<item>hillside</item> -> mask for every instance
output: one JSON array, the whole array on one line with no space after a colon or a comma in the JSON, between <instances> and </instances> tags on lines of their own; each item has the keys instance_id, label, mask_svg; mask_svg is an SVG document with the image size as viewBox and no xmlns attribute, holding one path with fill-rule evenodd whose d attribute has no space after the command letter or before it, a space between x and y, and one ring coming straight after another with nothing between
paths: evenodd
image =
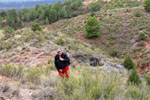
<instances>
[{"instance_id":1,"label":"hillside","mask_svg":"<svg viewBox=\"0 0 150 100\"><path fill-rule=\"evenodd\" d=\"M10 9L13 9L20 10L24 8L28 8L29 9L34 8L37 4L41 5L50 4L54 4L59 0L43 0L41 1L32 1L18 2L13 2L7 1L9 2L0 2L0 11L4 11L2 10L6 11ZM64 2L64 0L60 0L63 2Z\"/></svg>"},{"instance_id":2,"label":"hillside","mask_svg":"<svg viewBox=\"0 0 150 100\"><path fill-rule=\"evenodd\" d=\"M150 13L146 12L143 6L143 2L136 1L116 0L108 2L98 1L102 6L100 10L92 12L89 10L92 3L97 2L97 0L85 0L81 2L74 2L62 4L60 2L53 6L38 6L33 10L40 8L39 12L46 8L51 11L63 9L57 5L61 5L66 10L65 6L68 5L68 7L74 8L74 4L78 4L75 9L70 11L72 15L71 17L60 17L56 20L51 20L50 18L55 18L50 14L40 19L39 15L29 21L25 21L23 27L8 27L9 23L3 26L0 31L0 100L150 100L150 80L150 64L149 60L150 44L150 33L149 29ZM62 49L68 55L71 60L70 71L70 79L61 79L58 74L54 64L54 57L56 54L58 49ZM85 26L91 16L96 17L100 26L100 36L92 38L87 38L86 33ZM133 64L134 69L127 70L123 65L124 59L130 54L136 64ZM46 24L41 23L47 19L49 22ZM79 11L84 13L78 13L76 17L74 14ZM28 12L32 15L32 10ZM23 21L23 16L19 18ZM129 62L128 66L132 66ZM83 6L83 9L78 8ZM14 23L9 26L14 26ZM38 30L35 30L35 25ZM139 79L140 81L137 85L138 80Z\"/></svg>"}]
</instances>

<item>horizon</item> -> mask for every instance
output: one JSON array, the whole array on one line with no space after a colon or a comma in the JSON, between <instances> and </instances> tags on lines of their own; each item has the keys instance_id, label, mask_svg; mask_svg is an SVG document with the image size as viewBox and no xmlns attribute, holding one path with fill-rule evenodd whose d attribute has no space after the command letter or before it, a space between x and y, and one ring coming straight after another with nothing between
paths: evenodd
<instances>
[{"instance_id":1,"label":"horizon","mask_svg":"<svg viewBox=\"0 0 150 100\"><path fill-rule=\"evenodd\" d=\"M7 0L3 1L5 0L0 0L0 2L2 2L3 4L3 2L7 3L16 2L22 2L22 1L24 2L35 1L33 2L38 1L46 1L44 0ZM48 0L50 1L52 0Z\"/></svg>"}]
</instances>

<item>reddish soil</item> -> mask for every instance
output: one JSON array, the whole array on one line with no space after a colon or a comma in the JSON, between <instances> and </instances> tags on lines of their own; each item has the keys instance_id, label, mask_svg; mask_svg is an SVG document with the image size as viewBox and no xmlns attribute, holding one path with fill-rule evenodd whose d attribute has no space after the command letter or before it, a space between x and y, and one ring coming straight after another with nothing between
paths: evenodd
<instances>
[{"instance_id":1,"label":"reddish soil","mask_svg":"<svg viewBox=\"0 0 150 100\"><path fill-rule=\"evenodd\" d=\"M78 34L77 33L76 38L84 42L89 43L89 41L85 36L85 34Z\"/></svg>"},{"instance_id":2,"label":"reddish soil","mask_svg":"<svg viewBox=\"0 0 150 100\"><path fill-rule=\"evenodd\" d=\"M147 60L145 66L141 67L143 65L140 63L138 63L138 66L137 71L142 74L149 72L150 72L150 60ZM149 42L145 41L144 44L145 42L145 47L143 48L148 49L150 48L150 42L148 41ZM136 63L137 62L139 62L137 61L143 59L139 57L139 58L134 59ZM141 53L137 53L137 55L139 54Z\"/></svg>"}]
</instances>

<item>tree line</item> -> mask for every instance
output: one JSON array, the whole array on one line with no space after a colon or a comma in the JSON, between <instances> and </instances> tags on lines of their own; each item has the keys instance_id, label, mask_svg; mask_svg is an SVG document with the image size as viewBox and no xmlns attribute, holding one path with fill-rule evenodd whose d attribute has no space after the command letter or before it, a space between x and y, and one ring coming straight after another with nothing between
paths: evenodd
<instances>
[{"instance_id":1,"label":"tree line","mask_svg":"<svg viewBox=\"0 0 150 100\"><path fill-rule=\"evenodd\" d=\"M82 5L83 0L67 0L63 3L60 1L53 5L52 4L40 5L37 4L35 7L36 8L29 9L23 8L22 10L18 11L14 10L16 9L7 10L9 11L4 11L0 12L0 21L2 26L6 26L4 25L6 24L11 27L15 29L20 28L18 27L23 27L25 22L27 22L35 20L42 22L42 24L50 24L55 22L61 19L74 17L80 14L82 14L83 10Z\"/></svg>"}]
</instances>

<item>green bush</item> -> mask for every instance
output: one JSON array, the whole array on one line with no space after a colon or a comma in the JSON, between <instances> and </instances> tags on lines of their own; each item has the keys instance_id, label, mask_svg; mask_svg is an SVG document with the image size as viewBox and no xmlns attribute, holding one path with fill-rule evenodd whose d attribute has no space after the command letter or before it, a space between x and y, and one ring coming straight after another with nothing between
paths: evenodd
<instances>
[{"instance_id":1,"label":"green bush","mask_svg":"<svg viewBox=\"0 0 150 100\"><path fill-rule=\"evenodd\" d=\"M146 81L149 86L150 84L150 73L146 73L145 78Z\"/></svg>"},{"instance_id":2,"label":"green bush","mask_svg":"<svg viewBox=\"0 0 150 100\"><path fill-rule=\"evenodd\" d=\"M146 62L144 60L141 65L141 68L144 68L146 66Z\"/></svg>"},{"instance_id":3,"label":"green bush","mask_svg":"<svg viewBox=\"0 0 150 100\"><path fill-rule=\"evenodd\" d=\"M100 34L100 26L98 20L97 21L96 17L90 17L87 22L85 26L86 33L86 37L89 38L98 37Z\"/></svg>"},{"instance_id":4,"label":"green bush","mask_svg":"<svg viewBox=\"0 0 150 100\"><path fill-rule=\"evenodd\" d=\"M129 70L135 67L135 64L132 59L131 56L128 55L125 59L123 63L124 67L128 69Z\"/></svg>"},{"instance_id":5,"label":"green bush","mask_svg":"<svg viewBox=\"0 0 150 100\"><path fill-rule=\"evenodd\" d=\"M42 73L42 70L40 68L36 67L33 67L27 70L27 75L26 76L28 81L31 82L35 83L35 84L39 83L39 80Z\"/></svg>"},{"instance_id":6,"label":"green bush","mask_svg":"<svg viewBox=\"0 0 150 100\"><path fill-rule=\"evenodd\" d=\"M109 53L112 57L118 57L119 54L117 50L110 50Z\"/></svg>"},{"instance_id":7,"label":"green bush","mask_svg":"<svg viewBox=\"0 0 150 100\"><path fill-rule=\"evenodd\" d=\"M139 33L138 37L138 41L146 40L146 38L145 33Z\"/></svg>"},{"instance_id":8,"label":"green bush","mask_svg":"<svg viewBox=\"0 0 150 100\"><path fill-rule=\"evenodd\" d=\"M16 66L9 64L4 64L6 65L1 65L0 68L0 73L5 76L10 77L12 77L17 78L15 77L19 78L22 78L23 76L23 69L25 69L21 66Z\"/></svg>"},{"instance_id":9,"label":"green bush","mask_svg":"<svg viewBox=\"0 0 150 100\"><path fill-rule=\"evenodd\" d=\"M101 7L101 4L98 2L94 2L96 3L92 3L90 7L90 10L93 12L99 11Z\"/></svg>"},{"instance_id":10,"label":"green bush","mask_svg":"<svg viewBox=\"0 0 150 100\"><path fill-rule=\"evenodd\" d=\"M4 39L5 35L0 31L0 40Z\"/></svg>"},{"instance_id":11,"label":"green bush","mask_svg":"<svg viewBox=\"0 0 150 100\"><path fill-rule=\"evenodd\" d=\"M127 82L129 83L127 84L133 84L138 85L142 83L142 81L141 81L139 76L137 72L135 67L133 67L132 71L129 77Z\"/></svg>"},{"instance_id":12,"label":"green bush","mask_svg":"<svg viewBox=\"0 0 150 100\"><path fill-rule=\"evenodd\" d=\"M4 28L4 31L5 39L7 39L14 35L14 29L8 26Z\"/></svg>"},{"instance_id":13,"label":"green bush","mask_svg":"<svg viewBox=\"0 0 150 100\"><path fill-rule=\"evenodd\" d=\"M96 72L89 69L82 66L77 71L73 70L70 74L70 76L71 78L65 80L63 79L59 82L57 87L60 87L56 89L58 89L58 93L59 97L61 94L61 98L64 98L66 100L102 100L115 100L115 98L118 94L120 90L121 89L118 89L119 84L120 80L117 73L111 73L111 75L106 74L107 71L103 70L97 70ZM104 77L105 76L104 80L102 77Z\"/></svg>"},{"instance_id":14,"label":"green bush","mask_svg":"<svg viewBox=\"0 0 150 100\"><path fill-rule=\"evenodd\" d=\"M147 12L150 12L150 0L144 0L144 7Z\"/></svg>"},{"instance_id":15,"label":"green bush","mask_svg":"<svg viewBox=\"0 0 150 100\"><path fill-rule=\"evenodd\" d=\"M144 100L146 99L141 99L142 95L140 89L137 87L133 85L129 86L129 87L125 95L126 96L126 100Z\"/></svg>"},{"instance_id":16,"label":"green bush","mask_svg":"<svg viewBox=\"0 0 150 100\"><path fill-rule=\"evenodd\" d=\"M38 23L32 23L31 29L33 30L31 31L41 31L42 29Z\"/></svg>"},{"instance_id":17,"label":"green bush","mask_svg":"<svg viewBox=\"0 0 150 100\"><path fill-rule=\"evenodd\" d=\"M139 41L141 42L138 42L137 46L140 47L144 47L146 45L144 41Z\"/></svg>"},{"instance_id":18,"label":"green bush","mask_svg":"<svg viewBox=\"0 0 150 100\"><path fill-rule=\"evenodd\" d=\"M137 10L134 14L136 17L141 17L142 15L142 13L141 12Z\"/></svg>"},{"instance_id":19,"label":"green bush","mask_svg":"<svg viewBox=\"0 0 150 100\"><path fill-rule=\"evenodd\" d=\"M8 51L12 49L13 45L11 41L7 40L8 41L4 41L2 45L1 43L2 49L4 49Z\"/></svg>"},{"instance_id":20,"label":"green bush","mask_svg":"<svg viewBox=\"0 0 150 100\"><path fill-rule=\"evenodd\" d=\"M63 37L58 37L60 38L57 38L55 42L57 45L61 45L61 46L65 44L65 39L64 41Z\"/></svg>"}]
</instances>

